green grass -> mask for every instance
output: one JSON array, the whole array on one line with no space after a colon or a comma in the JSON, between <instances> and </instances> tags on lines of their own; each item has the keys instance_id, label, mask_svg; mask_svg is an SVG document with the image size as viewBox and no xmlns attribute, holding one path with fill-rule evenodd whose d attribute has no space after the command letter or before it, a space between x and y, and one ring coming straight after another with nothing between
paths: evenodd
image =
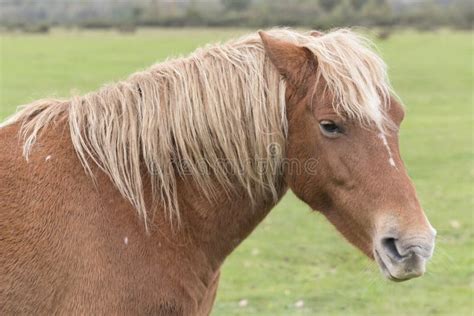
<instances>
[{"instance_id":1,"label":"green grass","mask_svg":"<svg viewBox=\"0 0 474 316\"><path fill-rule=\"evenodd\" d=\"M388 63L393 84L407 106L407 115L401 131L401 149L408 169L416 184L420 198L432 223L438 230L437 248L428 273L423 278L404 283L391 283L382 278L375 265L350 246L320 214L310 212L309 208L290 194L278 205L252 235L226 260L213 315L472 315L474 278L473 185L474 168L473 161L473 33L457 33L444 31L436 33L402 32L378 44L382 54ZM192 30L143 31L133 35L121 35L113 33L66 33L57 31L50 35L1 35L0 119L15 111L16 106L44 96L68 96L72 91L85 92L97 88L104 83L124 78L130 73L170 56L188 52L202 44L227 38L246 31L238 30ZM247 307L239 307L239 300L248 300ZM294 303L301 299L305 306L297 308Z\"/></svg>"}]
</instances>

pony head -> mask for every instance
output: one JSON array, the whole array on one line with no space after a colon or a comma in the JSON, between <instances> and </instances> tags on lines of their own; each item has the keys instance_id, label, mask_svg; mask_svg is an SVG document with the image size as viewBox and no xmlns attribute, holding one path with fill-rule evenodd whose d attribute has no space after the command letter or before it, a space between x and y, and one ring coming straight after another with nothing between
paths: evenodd
<instances>
[{"instance_id":1,"label":"pony head","mask_svg":"<svg viewBox=\"0 0 474 316\"><path fill-rule=\"evenodd\" d=\"M401 281L422 275L434 249L435 231L426 218L418 200L414 186L407 173L400 156L398 141L398 130L404 116L404 109L391 91L387 78L385 64L368 46L366 40L349 31L341 30L324 35L315 33L299 37L295 42L264 32L260 32L265 51L269 59L286 80L286 104L288 127L286 157L291 163L284 165L286 182L295 194L313 208L322 212L344 237L370 257L376 260L386 277L395 281Z\"/></svg>"}]
</instances>

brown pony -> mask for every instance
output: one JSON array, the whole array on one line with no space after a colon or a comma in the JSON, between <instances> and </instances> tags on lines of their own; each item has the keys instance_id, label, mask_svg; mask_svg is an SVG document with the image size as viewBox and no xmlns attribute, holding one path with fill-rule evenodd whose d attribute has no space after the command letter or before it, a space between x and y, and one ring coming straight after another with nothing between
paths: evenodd
<instances>
[{"instance_id":1,"label":"brown pony","mask_svg":"<svg viewBox=\"0 0 474 316\"><path fill-rule=\"evenodd\" d=\"M347 30L305 34L286 29L273 29L219 45L204 48L187 57L165 62L98 91L66 100L41 100L28 105L3 124L0 130L0 314L177 315L209 315L215 298L221 266L225 259L257 226L289 188L312 208L323 213L350 242L376 261L387 278L398 282L422 275L433 250L435 233L425 216L399 154L397 133L405 112L390 89L384 64L365 39Z\"/></svg>"}]
</instances>

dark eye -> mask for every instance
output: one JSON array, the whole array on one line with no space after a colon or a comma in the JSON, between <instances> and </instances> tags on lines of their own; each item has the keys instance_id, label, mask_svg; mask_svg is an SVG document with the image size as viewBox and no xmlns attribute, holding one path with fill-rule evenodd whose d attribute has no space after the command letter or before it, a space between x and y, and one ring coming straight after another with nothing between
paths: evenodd
<instances>
[{"instance_id":1,"label":"dark eye","mask_svg":"<svg viewBox=\"0 0 474 316\"><path fill-rule=\"evenodd\" d=\"M324 120L319 123L320 129L323 134L324 135L328 137L334 138L339 136L342 132L342 130L337 124L332 121L328 120Z\"/></svg>"}]
</instances>

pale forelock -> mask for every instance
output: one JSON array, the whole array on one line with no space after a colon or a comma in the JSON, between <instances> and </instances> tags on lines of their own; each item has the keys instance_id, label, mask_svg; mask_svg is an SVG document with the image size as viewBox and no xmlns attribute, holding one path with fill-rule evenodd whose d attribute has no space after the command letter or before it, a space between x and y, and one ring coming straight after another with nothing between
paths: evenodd
<instances>
[{"instance_id":1,"label":"pale forelock","mask_svg":"<svg viewBox=\"0 0 474 316\"><path fill-rule=\"evenodd\" d=\"M206 46L187 57L168 61L153 66L148 70L134 74L125 81L106 86L98 91L64 101L58 100L41 100L26 106L4 124L23 121L21 133L25 139L24 156L28 156L40 130L63 114L68 118L73 145L85 169L92 175L91 160L100 167L111 179L121 194L129 200L146 222L148 216L143 193L143 175L142 162L150 178L156 202L162 203L169 213L170 220L180 220L177 190L179 178L184 175L191 177L207 199L213 199L217 186L232 194L236 187L243 188L250 200L277 199L281 181L281 168L286 143L287 127L285 100L285 84L275 68L266 57L260 38L256 33L223 44ZM272 35L308 48L314 53L318 61L318 76L323 76L335 98L335 111L357 119L362 123L374 123L382 129L385 121L385 111L390 94L385 64L370 48L365 39L347 30L339 30L317 37L299 33L288 29L274 29L267 31Z\"/></svg>"},{"instance_id":2,"label":"pale forelock","mask_svg":"<svg viewBox=\"0 0 474 316\"><path fill-rule=\"evenodd\" d=\"M323 77L334 97L333 105L338 113L357 120L364 125L375 124L380 131L384 131L392 124L386 113L390 104L390 98L393 93L388 79L386 63L373 51L373 45L368 39L346 29L342 29L327 34L309 42L303 45L317 55L319 75Z\"/></svg>"},{"instance_id":3,"label":"pale forelock","mask_svg":"<svg viewBox=\"0 0 474 316\"><path fill-rule=\"evenodd\" d=\"M338 29L326 34L313 36L309 34L296 33L289 30L275 29L273 35L280 36L310 50L315 56L318 61L317 76L324 79L328 89L334 97L333 104L334 108L338 114L357 120L364 125L374 125L384 133L392 124L387 115L387 110L390 104L390 97L395 95L390 85L387 73L387 66L380 56L376 53L374 44L367 38L348 29Z\"/></svg>"}]
</instances>

